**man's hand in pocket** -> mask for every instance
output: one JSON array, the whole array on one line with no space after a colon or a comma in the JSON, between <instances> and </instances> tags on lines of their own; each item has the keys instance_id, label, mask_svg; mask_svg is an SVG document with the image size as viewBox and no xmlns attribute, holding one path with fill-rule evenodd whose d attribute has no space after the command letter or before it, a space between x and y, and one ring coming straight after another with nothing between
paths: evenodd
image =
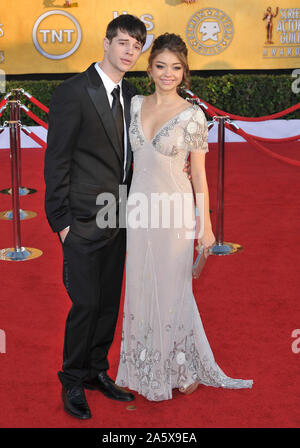
<instances>
[{"instance_id":1,"label":"man's hand in pocket","mask_svg":"<svg viewBox=\"0 0 300 448\"><path fill-rule=\"evenodd\" d=\"M62 243L64 243L64 241L70 229L69 225L68 227L59 232L59 233Z\"/></svg>"}]
</instances>

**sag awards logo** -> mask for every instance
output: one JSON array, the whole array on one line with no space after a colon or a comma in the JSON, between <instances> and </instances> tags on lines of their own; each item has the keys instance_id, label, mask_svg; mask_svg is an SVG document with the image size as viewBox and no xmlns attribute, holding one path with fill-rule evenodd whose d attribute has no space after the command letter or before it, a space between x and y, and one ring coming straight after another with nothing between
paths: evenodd
<instances>
[{"instance_id":1,"label":"sag awards logo","mask_svg":"<svg viewBox=\"0 0 300 448\"><path fill-rule=\"evenodd\" d=\"M229 16L228 16L221 10L214 8L203 8L195 13L190 19L188 23L186 33L188 42L192 49L198 53L205 56L211 56L216 55L227 49L231 42L233 37L233 24Z\"/></svg>"},{"instance_id":2,"label":"sag awards logo","mask_svg":"<svg viewBox=\"0 0 300 448\"><path fill-rule=\"evenodd\" d=\"M38 18L33 27L32 36L35 47L40 54L49 59L56 60L60 60L66 58L74 53L78 48L81 42L82 36L81 28L79 22L69 12L57 10L52 10L43 14Z\"/></svg>"},{"instance_id":3,"label":"sag awards logo","mask_svg":"<svg viewBox=\"0 0 300 448\"><path fill-rule=\"evenodd\" d=\"M279 9L277 6L275 10L270 7L268 7L261 19L266 22L265 27L266 36L265 37L265 44L263 54L263 58L288 58L299 57L300 53L300 8L283 8ZM277 17L277 23L275 20Z\"/></svg>"}]
</instances>

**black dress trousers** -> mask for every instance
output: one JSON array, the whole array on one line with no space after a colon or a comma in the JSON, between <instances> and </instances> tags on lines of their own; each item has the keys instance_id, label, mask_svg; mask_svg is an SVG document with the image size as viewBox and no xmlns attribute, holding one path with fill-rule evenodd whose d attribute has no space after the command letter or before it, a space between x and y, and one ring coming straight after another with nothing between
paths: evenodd
<instances>
[{"instance_id":1,"label":"black dress trousers","mask_svg":"<svg viewBox=\"0 0 300 448\"><path fill-rule=\"evenodd\" d=\"M115 237L111 239L106 246L99 248L95 247L95 243L85 239L75 234L70 230L62 246L63 250L63 281L72 303L66 322L62 372L58 372L59 379L65 388L81 382L85 378L95 378L101 369L106 371L109 367L107 356L110 347L113 340L119 309L126 249L126 229L120 228Z\"/></svg>"}]
</instances>

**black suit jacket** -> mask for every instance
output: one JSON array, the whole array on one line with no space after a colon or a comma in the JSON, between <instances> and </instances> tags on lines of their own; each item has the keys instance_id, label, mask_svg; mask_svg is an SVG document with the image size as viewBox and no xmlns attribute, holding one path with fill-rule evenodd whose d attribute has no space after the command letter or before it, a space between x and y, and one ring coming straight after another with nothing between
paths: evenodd
<instances>
[{"instance_id":1,"label":"black suit jacket","mask_svg":"<svg viewBox=\"0 0 300 448\"><path fill-rule=\"evenodd\" d=\"M58 232L70 225L72 232L89 240L106 242L115 235L118 229L112 228L101 229L97 226L96 219L97 214L103 205L96 205L96 198L101 193L112 193L116 199L117 215L119 208L119 185L124 184L129 187L132 175L132 154L128 137L127 146L126 179L123 183L123 163L121 150L114 121L104 85L93 64L87 70L65 81L56 88L50 102L49 124L44 172L46 185L45 208L48 221L53 231ZM130 121L130 105L131 99L137 92L134 86L123 80L122 85L125 118L127 129L127 137Z\"/></svg>"}]
</instances>

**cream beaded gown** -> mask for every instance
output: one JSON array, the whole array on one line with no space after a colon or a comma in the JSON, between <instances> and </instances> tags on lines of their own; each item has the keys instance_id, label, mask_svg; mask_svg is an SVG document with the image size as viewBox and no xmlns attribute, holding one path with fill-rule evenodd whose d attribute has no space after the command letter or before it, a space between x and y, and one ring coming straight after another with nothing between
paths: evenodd
<instances>
[{"instance_id":1,"label":"cream beaded gown","mask_svg":"<svg viewBox=\"0 0 300 448\"><path fill-rule=\"evenodd\" d=\"M157 401L171 399L173 388L186 387L197 380L203 385L228 388L251 388L253 381L229 378L217 365L206 336L192 290L192 269L194 241L190 236L191 228L184 218L181 226L173 224L172 218L176 218L175 202L170 201L170 218L171 228L167 228L158 217L163 211L157 206L151 206L151 195L164 193L192 197L191 183L183 171L186 154L191 151L208 152L207 135L207 125L204 113L198 106L192 105L165 123L150 142L146 140L141 123L141 107L144 96L137 95L132 99L131 112L130 139L134 156L134 172L127 207L127 231L126 286L120 360L116 381L117 385L131 389L151 400ZM146 223L144 212L142 219L137 209L141 192L148 201L148 218ZM190 214L194 217L194 201L183 201L185 215L189 207Z\"/></svg>"}]
</instances>

